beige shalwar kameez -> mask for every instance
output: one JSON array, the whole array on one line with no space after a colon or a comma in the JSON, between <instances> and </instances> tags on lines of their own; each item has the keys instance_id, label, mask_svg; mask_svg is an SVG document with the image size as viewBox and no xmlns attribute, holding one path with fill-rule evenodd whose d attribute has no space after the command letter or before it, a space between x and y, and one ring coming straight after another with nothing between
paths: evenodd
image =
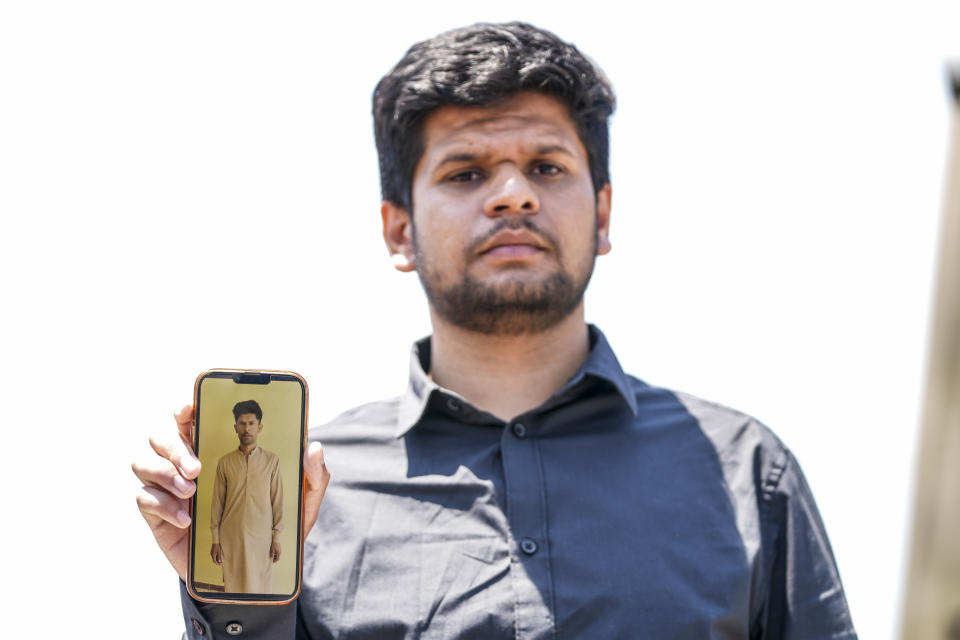
<instances>
[{"instance_id":1,"label":"beige shalwar kameez","mask_svg":"<svg viewBox=\"0 0 960 640\"><path fill-rule=\"evenodd\" d=\"M272 593L271 574L272 570L271 543L278 540L282 525L282 485L278 456L257 446L247 457L239 448L221 457L218 462L213 492L211 520L212 542L221 546L223 575L225 591L229 593Z\"/></svg>"}]
</instances>

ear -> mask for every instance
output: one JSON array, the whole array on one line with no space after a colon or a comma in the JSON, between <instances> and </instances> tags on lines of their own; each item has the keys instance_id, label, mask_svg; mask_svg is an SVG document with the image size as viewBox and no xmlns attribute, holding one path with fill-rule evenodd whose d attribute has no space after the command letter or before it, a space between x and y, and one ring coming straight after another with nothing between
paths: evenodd
<instances>
[{"instance_id":1,"label":"ear","mask_svg":"<svg viewBox=\"0 0 960 640\"><path fill-rule=\"evenodd\" d=\"M612 195L612 186L608 181L597 193L596 213L597 235L597 255L604 255L610 252L611 248L611 244L609 238L610 218Z\"/></svg>"},{"instance_id":2,"label":"ear","mask_svg":"<svg viewBox=\"0 0 960 640\"><path fill-rule=\"evenodd\" d=\"M409 272L415 270L416 266L413 248L413 228L410 216L405 208L393 202L384 200L381 205L381 212L383 228L383 237L395 268L402 272Z\"/></svg>"}]
</instances>

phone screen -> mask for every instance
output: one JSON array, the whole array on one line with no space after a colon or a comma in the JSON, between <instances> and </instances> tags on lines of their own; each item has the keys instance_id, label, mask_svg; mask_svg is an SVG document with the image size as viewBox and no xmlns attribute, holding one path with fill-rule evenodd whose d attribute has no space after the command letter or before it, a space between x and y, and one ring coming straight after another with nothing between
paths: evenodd
<instances>
[{"instance_id":1,"label":"phone screen","mask_svg":"<svg viewBox=\"0 0 960 640\"><path fill-rule=\"evenodd\" d=\"M196 380L194 446L202 465L193 504L190 558L189 591L200 600L275 603L288 602L298 594L301 574L301 520L303 468L302 463L306 431L307 389L304 380L294 373L217 370L204 373Z\"/></svg>"}]
</instances>

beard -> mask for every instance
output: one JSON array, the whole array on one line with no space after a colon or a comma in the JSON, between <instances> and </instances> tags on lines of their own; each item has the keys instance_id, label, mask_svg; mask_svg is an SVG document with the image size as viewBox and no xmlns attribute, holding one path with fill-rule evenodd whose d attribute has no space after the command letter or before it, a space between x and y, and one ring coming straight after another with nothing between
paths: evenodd
<instances>
[{"instance_id":1,"label":"beard","mask_svg":"<svg viewBox=\"0 0 960 640\"><path fill-rule=\"evenodd\" d=\"M580 304L593 271L594 261L591 255L580 268L580 273L575 275L561 269L536 281L515 280L493 284L484 283L467 274L458 282L446 287L441 286L438 274L420 249L414 232L414 250L416 255L418 275L430 305L439 316L453 325L466 330L486 335L513 336L538 333L554 327L576 310ZM536 227L526 218L505 221L471 244L466 251L468 259L484 241L504 229L526 228L542 237L556 254L557 245L553 238ZM596 249L596 230L594 230L594 256Z\"/></svg>"}]
</instances>

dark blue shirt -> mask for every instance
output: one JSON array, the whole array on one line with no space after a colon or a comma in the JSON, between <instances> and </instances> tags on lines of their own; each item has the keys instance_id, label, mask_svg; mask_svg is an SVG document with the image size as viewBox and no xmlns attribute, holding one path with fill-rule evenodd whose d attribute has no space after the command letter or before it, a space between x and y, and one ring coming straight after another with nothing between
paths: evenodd
<instances>
[{"instance_id":1,"label":"dark blue shirt","mask_svg":"<svg viewBox=\"0 0 960 640\"><path fill-rule=\"evenodd\" d=\"M183 597L188 632L223 638L227 622L241 621L244 637L385 639L471 638L836 639L856 638L829 543L812 497L796 460L770 430L745 414L680 393L654 387L625 374L601 332L591 326L591 352L579 372L543 405L505 422L477 408L429 379L430 343L427 338L414 346L408 392L400 398L364 405L311 432L311 439L322 440L333 476L317 522L306 541L303 590L298 603L286 607L203 605Z\"/></svg>"}]
</instances>

